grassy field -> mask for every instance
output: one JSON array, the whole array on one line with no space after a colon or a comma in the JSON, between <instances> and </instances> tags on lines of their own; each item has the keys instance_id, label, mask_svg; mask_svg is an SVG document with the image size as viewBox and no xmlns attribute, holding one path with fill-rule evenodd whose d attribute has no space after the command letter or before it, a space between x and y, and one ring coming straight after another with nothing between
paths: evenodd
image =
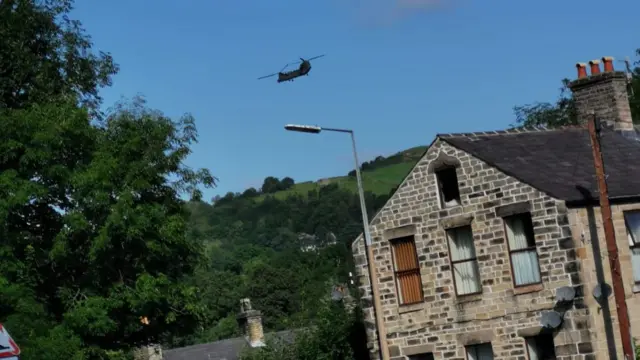
<instances>
[{"instance_id":1,"label":"grassy field","mask_svg":"<svg viewBox=\"0 0 640 360\"><path fill-rule=\"evenodd\" d=\"M365 191L370 191L379 195L387 194L403 180L419 159L424 152L425 147L415 147L398 153L402 158L402 162L362 172ZM310 190L317 189L328 184L339 184L337 185L355 192L357 190L356 177L342 176L325 179L318 182L309 181L296 184L290 189L278 192L273 195L277 198L282 199L295 194L306 195ZM259 201L265 197L261 196L256 199Z\"/></svg>"}]
</instances>

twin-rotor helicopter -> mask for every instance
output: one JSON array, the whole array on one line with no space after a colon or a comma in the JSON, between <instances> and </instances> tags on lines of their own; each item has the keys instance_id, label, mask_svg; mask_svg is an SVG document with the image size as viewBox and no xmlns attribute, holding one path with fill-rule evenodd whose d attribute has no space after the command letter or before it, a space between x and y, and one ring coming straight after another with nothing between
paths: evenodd
<instances>
[{"instance_id":1,"label":"twin-rotor helicopter","mask_svg":"<svg viewBox=\"0 0 640 360\"><path fill-rule=\"evenodd\" d=\"M296 78L303 76L308 75L311 69L311 61L325 56L324 54L307 59L300 58L300 61L293 62L285 65L279 72L257 78L259 80L275 76L278 76L277 82L279 83L288 81L292 81ZM298 69L286 72L284 71L288 66L296 64L300 64Z\"/></svg>"}]
</instances>

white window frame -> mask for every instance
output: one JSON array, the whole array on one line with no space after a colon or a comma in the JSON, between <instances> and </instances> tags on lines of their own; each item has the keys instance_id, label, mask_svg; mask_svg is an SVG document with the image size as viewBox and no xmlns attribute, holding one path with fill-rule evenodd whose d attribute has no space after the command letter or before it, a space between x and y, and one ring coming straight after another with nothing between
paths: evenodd
<instances>
[{"instance_id":1,"label":"white window frame","mask_svg":"<svg viewBox=\"0 0 640 360\"><path fill-rule=\"evenodd\" d=\"M471 225L467 225L459 227L451 228L446 230L446 234L449 251L450 263L456 294L458 296L463 296L477 294L482 292L482 284L479 270L479 266L473 233ZM470 271L474 272L477 290L473 291L462 291L463 285L456 280L457 266L470 264ZM471 252L468 257L462 258L458 258L454 256L454 252L458 247L454 238L458 231L465 231L468 229L471 239Z\"/></svg>"},{"instance_id":2,"label":"white window frame","mask_svg":"<svg viewBox=\"0 0 640 360\"><path fill-rule=\"evenodd\" d=\"M539 258L535 241L535 234L533 228L533 222L530 213L522 213L509 216L503 218L508 249L513 282L514 287L521 287L540 284L542 283L541 271L539 262ZM522 219L526 238L526 245L516 248L514 245L517 241L513 239L514 229L514 222L518 219ZM523 266L526 267L528 265L521 263L524 261L529 262L528 266L529 268L531 280L526 282L522 281L519 283L518 275L525 276L516 272ZM528 230L526 222L530 222L531 228Z\"/></svg>"}]
</instances>

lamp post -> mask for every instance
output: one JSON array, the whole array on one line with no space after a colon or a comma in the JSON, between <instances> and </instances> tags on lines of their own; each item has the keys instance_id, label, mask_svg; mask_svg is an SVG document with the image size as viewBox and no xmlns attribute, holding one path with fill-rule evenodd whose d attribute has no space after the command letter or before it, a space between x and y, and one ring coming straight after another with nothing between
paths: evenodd
<instances>
[{"instance_id":1,"label":"lamp post","mask_svg":"<svg viewBox=\"0 0 640 360\"><path fill-rule=\"evenodd\" d=\"M354 130L330 128L316 126L289 124L284 126L286 130L314 134L318 134L322 131L327 131L345 133L350 134L356 174L357 185L363 223L366 255L372 291L373 303L373 311L377 329L379 350L380 351L382 360L389 360L389 353L386 341L386 335L382 315L378 284L376 274L375 260L371 244L371 237L369 229L369 224L360 169L360 165L357 154Z\"/></svg>"}]
</instances>

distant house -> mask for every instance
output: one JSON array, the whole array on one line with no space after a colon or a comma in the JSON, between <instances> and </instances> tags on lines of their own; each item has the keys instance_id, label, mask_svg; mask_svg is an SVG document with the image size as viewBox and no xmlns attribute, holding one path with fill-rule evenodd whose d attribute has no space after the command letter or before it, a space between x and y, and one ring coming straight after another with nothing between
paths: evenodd
<instances>
[{"instance_id":1,"label":"distant house","mask_svg":"<svg viewBox=\"0 0 640 360\"><path fill-rule=\"evenodd\" d=\"M331 232L329 232L325 235L324 240L319 239L317 235L312 235L304 233L301 233L297 236L300 243L300 250L303 252L315 252L330 246L337 244L337 237Z\"/></svg>"},{"instance_id":2,"label":"distant house","mask_svg":"<svg viewBox=\"0 0 640 360\"><path fill-rule=\"evenodd\" d=\"M139 349L135 355L135 360L237 360L245 349L258 348L265 346L268 338L273 338L285 342L289 342L293 341L293 331L283 331L274 333L266 334L266 339L263 331L262 322L262 316L260 311L253 309L249 299L243 299L241 302L241 310L237 318L239 324L243 331L243 337L222 340L214 342L167 350L163 350L157 346L150 346Z\"/></svg>"},{"instance_id":3,"label":"distant house","mask_svg":"<svg viewBox=\"0 0 640 360\"><path fill-rule=\"evenodd\" d=\"M603 289L612 283L600 213L590 138L584 127L551 130L515 130L437 135L423 156L370 224L382 309L377 312L382 317L391 359L576 359L623 359L614 297L597 298ZM599 62L593 62L591 76L582 76L570 84L582 120L590 110L609 127L602 130L602 147L626 298L634 337L640 336L640 137L632 122L625 73L613 71L612 59L606 57L605 72L599 73ZM353 251L363 298L372 358L377 359L377 342L363 238L359 237L353 242ZM564 295L569 302L558 301L557 295Z\"/></svg>"}]
</instances>

